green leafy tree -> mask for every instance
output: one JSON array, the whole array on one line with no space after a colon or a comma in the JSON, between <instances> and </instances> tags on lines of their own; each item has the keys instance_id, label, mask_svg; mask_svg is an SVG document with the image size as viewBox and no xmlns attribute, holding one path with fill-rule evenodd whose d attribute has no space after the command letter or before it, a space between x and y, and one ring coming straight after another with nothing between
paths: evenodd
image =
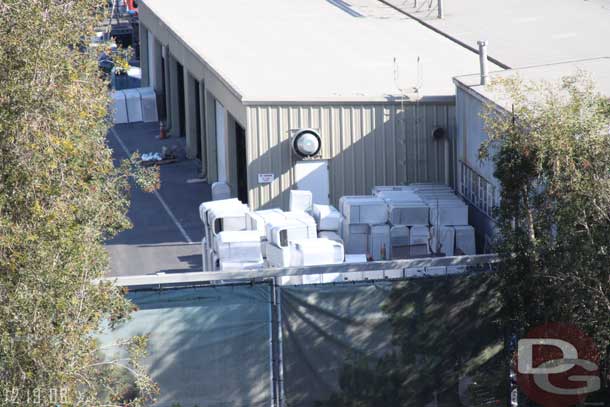
<instances>
[{"instance_id":1,"label":"green leafy tree","mask_svg":"<svg viewBox=\"0 0 610 407\"><path fill-rule=\"evenodd\" d=\"M100 77L95 54L83 49L83 39L91 35L99 15L103 14L103 1L93 0L1 0L0 5L0 201L0 405L26 406L31 405L142 405L153 397L156 387L137 360L145 354L146 338L134 338L116 345L125 349L125 358L107 361L95 337L104 321L116 324L127 318L133 307L114 286L93 283L107 271L108 261L102 242L130 225L126 216L131 178L135 177L146 189L154 188L158 182L157 174L145 172L128 161L115 168L105 137L109 126L107 85Z\"/></svg>"},{"instance_id":2,"label":"green leafy tree","mask_svg":"<svg viewBox=\"0 0 610 407\"><path fill-rule=\"evenodd\" d=\"M490 140L481 147L481 158L494 160L495 176L501 184L501 204L497 211L499 234L497 249L503 258L499 272L503 301L504 322L518 335L523 335L531 327L550 322L564 322L576 324L594 339L602 355L606 357L610 334L610 102L595 91L594 82L583 72L556 83L525 83L517 78L500 81L492 86L514 105L510 112L499 112L491 105L485 115L486 129Z\"/></svg>"}]
</instances>

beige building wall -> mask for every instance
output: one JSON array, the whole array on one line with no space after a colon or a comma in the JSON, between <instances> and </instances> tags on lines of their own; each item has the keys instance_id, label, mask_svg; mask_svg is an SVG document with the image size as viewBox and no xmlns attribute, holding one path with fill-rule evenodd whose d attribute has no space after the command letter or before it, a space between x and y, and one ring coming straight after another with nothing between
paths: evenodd
<instances>
[{"instance_id":1,"label":"beige building wall","mask_svg":"<svg viewBox=\"0 0 610 407\"><path fill-rule=\"evenodd\" d=\"M329 160L330 201L336 205L340 196L358 194L369 194L374 185L396 185L417 182L438 182L453 185L454 181L453 156L455 135L455 107L452 100L440 103L404 103L292 105L258 105L248 106L248 171L249 199L252 207L259 208L279 206L287 208L290 189L295 187L294 163L298 160L291 151L290 138L292 129L309 128L319 129L323 142L320 158ZM258 185L258 173L274 173L274 183ZM446 129L446 137L436 141L431 134L437 126Z\"/></svg>"}]
</instances>

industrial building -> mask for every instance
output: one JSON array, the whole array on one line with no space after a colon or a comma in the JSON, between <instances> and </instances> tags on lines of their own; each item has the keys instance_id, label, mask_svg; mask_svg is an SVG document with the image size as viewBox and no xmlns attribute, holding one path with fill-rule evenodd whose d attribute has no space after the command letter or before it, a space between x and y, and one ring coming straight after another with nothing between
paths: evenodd
<instances>
[{"instance_id":1,"label":"industrial building","mask_svg":"<svg viewBox=\"0 0 610 407\"><path fill-rule=\"evenodd\" d=\"M393 185L417 182L437 182L455 186L455 89L451 77L479 71L479 60L477 54L376 0L357 0L349 4L339 0L271 0L259 2L229 0L217 2L183 1L180 6L163 0L145 0L139 3L143 84L153 86L163 102L161 106L172 137L185 136L188 156L201 158L203 175L211 182L220 180L228 183L233 194L254 209L288 206L288 190L296 188L313 190L316 202L337 204L340 195L369 194L374 185ZM300 130L308 130L319 136L320 146L306 160L294 152L292 145ZM501 68L490 62L490 71Z\"/></svg>"},{"instance_id":2,"label":"industrial building","mask_svg":"<svg viewBox=\"0 0 610 407\"><path fill-rule=\"evenodd\" d=\"M479 147L487 138L483 116L488 106L504 112L511 112L511 102L499 88L482 85L480 74L456 77L454 81L456 85L456 108L457 130L456 145L457 181L456 190L470 203L471 209L469 219L484 240L490 244L494 231L495 223L493 219L492 209L499 204L500 183L494 176L494 166L492 160L480 161L479 156ZM517 77L526 82L537 82L541 81L556 82L565 77L582 73L589 76L594 83L598 92L610 99L610 57L534 66L490 73L487 80L492 83L495 78Z\"/></svg>"}]
</instances>

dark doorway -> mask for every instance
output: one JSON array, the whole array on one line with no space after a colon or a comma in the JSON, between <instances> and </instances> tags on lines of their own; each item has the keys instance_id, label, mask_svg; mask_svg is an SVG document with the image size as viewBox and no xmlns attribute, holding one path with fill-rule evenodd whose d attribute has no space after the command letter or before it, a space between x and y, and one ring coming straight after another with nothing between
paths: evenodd
<instances>
[{"instance_id":1,"label":"dark doorway","mask_svg":"<svg viewBox=\"0 0 610 407\"><path fill-rule=\"evenodd\" d=\"M167 115L165 98L169 95L169 90L167 87L165 75L166 75L165 64L165 58L161 55L161 88L163 93L163 97L158 98L159 102L158 101L159 116L160 120L167 121Z\"/></svg>"},{"instance_id":2,"label":"dark doorway","mask_svg":"<svg viewBox=\"0 0 610 407\"><path fill-rule=\"evenodd\" d=\"M184 79L184 68L180 63L176 62L177 66L177 76L178 96L179 118L179 125L180 137L183 137L185 134L185 102Z\"/></svg>"},{"instance_id":3,"label":"dark doorway","mask_svg":"<svg viewBox=\"0 0 610 407\"><path fill-rule=\"evenodd\" d=\"M248 194L247 171L246 139L245 129L236 123L236 153L237 175L237 190L239 200L247 204L248 202Z\"/></svg>"},{"instance_id":4,"label":"dark doorway","mask_svg":"<svg viewBox=\"0 0 610 407\"><path fill-rule=\"evenodd\" d=\"M202 140L201 117L201 111L200 88L200 82L195 80L194 83L195 110L196 141L197 140L196 144L197 148L196 157L201 160L202 158Z\"/></svg>"}]
</instances>

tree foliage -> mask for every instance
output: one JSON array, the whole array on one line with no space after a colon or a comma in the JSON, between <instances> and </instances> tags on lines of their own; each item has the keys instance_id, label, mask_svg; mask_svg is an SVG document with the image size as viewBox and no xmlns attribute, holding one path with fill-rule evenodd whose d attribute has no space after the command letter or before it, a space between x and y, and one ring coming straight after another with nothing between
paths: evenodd
<instances>
[{"instance_id":1,"label":"tree foliage","mask_svg":"<svg viewBox=\"0 0 610 407\"><path fill-rule=\"evenodd\" d=\"M512 111L499 113L495 106L490 106L485 116L486 128L490 140L481 147L481 158L494 160L495 176L501 184L501 202L497 214L499 232L498 249L503 258L500 268L501 286L503 293L505 323L519 336L530 328L548 322L563 322L576 324L595 340L601 353L605 354L610 337L610 102L595 91L591 78L582 72L556 83L526 83L517 78L497 82L494 88L512 102Z\"/></svg>"},{"instance_id":2,"label":"tree foliage","mask_svg":"<svg viewBox=\"0 0 610 407\"><path fill-rule=\"evenodd\" d=\"M157 183L155 175L146 174L127 161L115 169L105 138L109 125L107 117L108 97L107 85L100 76L95 55L83 49L82 44L91 34L105 2L96 0L31 0L1 0L0 5L0 200L0 405L47 405L55 401L63 405L142 404L154 393L155 387L137 361L147 347L144 338L135 338L120 345L132 353L123 360L104 361L95 334L106 319L116 323L128 316L132 306L117 289L107 284L94 284L93 280L105 274L108 264L102 241L130 225L127 218L129 181L133 175L150 187ZM125 373L130 377L131 395L123 398Z\"/></svg>"}]
</instances>

